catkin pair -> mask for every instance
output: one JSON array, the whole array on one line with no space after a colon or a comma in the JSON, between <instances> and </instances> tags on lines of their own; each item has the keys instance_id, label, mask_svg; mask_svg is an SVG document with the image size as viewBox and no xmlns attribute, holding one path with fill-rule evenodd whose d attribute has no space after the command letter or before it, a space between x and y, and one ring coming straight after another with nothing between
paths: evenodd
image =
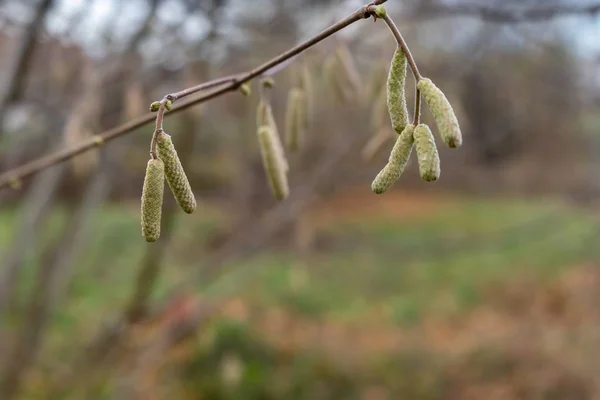
<instances>
[{"instance_id":1,"label":"catkin pair","mask_svg":"<svg viewBox=\"0 0 600 400\"><path fill-rule=\"evenodd\" d=\"M415 127L414 125L407 125L406 127L397 138L386 165L378 174L372 183L372 189L374 193L381 194L388 190L401 176L408 162L414 144L413 134Z\"/></svg>"},{"instance_id":2,"label":"catkin pair","mask_svg":"<svg viewBox=\"0 0 600 400\"><path fill-rule=\"evenodd\" d=\"M257 110L257 124L258 128L265 126L271 127L273 139L273 145L277 155L284 170L287 173L289 169L289 164L287 160L282 142L278 130L271 106L265 101L261 100L258 105Z\"/></svg>"},{"instance_id":3,"label":"catkin pair","mask_svg":"<svg viewBox=\"0 0 600 400\"><path fill-rule=\"evenodd\" d=\"M451 105L441 90L435 86L431 80L427 78L423 78L418 82L417 86L422 94L424 100L431 112L438 127L439 132L442 139L447 146L451 148L456 148L462 146L462 136L458 122Z\"/></svg>"},{"instance_id":4,"label":"catkin pair","mask_svg":"<svg viewBox=\"0 0 600 400\"><path fill-rule=\"evenodd\" d=\"M288 197L289 193L289 186L287 176L289 166L273 114L271 106L267 101L260 100L257 110L257 134L263 165L272 193L276 199L282 200Z\"/></svg>"}]
</instances>

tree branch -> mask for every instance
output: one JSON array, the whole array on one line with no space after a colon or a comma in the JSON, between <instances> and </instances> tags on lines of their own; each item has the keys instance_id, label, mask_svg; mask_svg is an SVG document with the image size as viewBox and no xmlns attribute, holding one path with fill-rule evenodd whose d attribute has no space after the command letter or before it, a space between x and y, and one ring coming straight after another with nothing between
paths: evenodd
<instances>
[{"instance_id":1,"label":"tree branch","mask_svg":"<svg viewBox=\"0 0 600 400\"><path fill-rule=\"evenodd\" d=\"M221 78L164 97L174 101L206 88L219 87L208 93L191 99L173 107L169 115L185 109L194 105L208 101L238 89L240 85L262 75L270 69L303 52L339 31L360 20L370 18L373 6L385 3L388 0L376 0L362 7L344 19L338 22L311 38L248 72L232 77ZM77 146L37 159L0 175L0 189L11 185L50 166L63 162L77 155L102 145L106 142L127 134L145 125L155 119L153 112L145 115L95 136L89 140L81 143Z\"/></svg>"}]
</instances>

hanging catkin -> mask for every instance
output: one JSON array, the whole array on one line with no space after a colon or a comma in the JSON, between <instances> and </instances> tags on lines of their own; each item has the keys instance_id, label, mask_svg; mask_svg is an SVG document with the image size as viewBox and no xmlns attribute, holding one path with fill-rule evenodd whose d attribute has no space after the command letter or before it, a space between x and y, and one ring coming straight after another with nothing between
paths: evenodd
<instances>
[{"instance_id":1,"label":"hanging catkin","mask_svg":"<svg viewBox=\"0 0 600 400\"><path fill-rule=\"evenodd\" d=\"M420 173L422 179L429 182L436 181L440 176L440 161L439 156L433 135L429 127L424 124L419 124L414 130L413 134Z\"/></svg>"},{"instance_id":2,"label":"hanging catkin","mask_svg":"<svg viewBox=\"0 0 600 400\"><path fill-rule=\"evenodd\" d=\"M405 88L406 83L407 59L400 47L397 47L391 62L387 83L387 104L392 126L399 135L409 123L408 111L407 106Z\"/></svg>"},{"instance_id":3,"label":"hanging catkin","mask_svg":"<svg viewBox=\"0 0 600 400\"><path fill-rule=\"evenodd\" d=\"M409 159L413 145L413 137L414 125L407 125L405 129L397 138L389 158L386 166L381 170L372 183L372 189L374 193L379 194L383 193L386 191L399 179L403 172Z\"/></svg>"},{"instance_id":4,"label":"hanging catkin","mask_svg":"<svg viewBox=\"0 0 600 400\"><path fill-rule=\"evenodd\" d=\"M431 80L427 78L422 78L418 83L418 89L421 91L423 98L431 112L438 127L439 132L442 139L447 146L451 148L456 148L462 145L462 136L458 122L451 105L441 90L435 86Z\"/></svg>"},{"instance_id":5,"label":"hanging catkin","mask_svg":"<svg viewBox=\"0 0 600 400\"><path fill-rule=\"evenodd\" d=\"M151 242L156 241L160 235L162 206L164 189L164 172L165 170L163 161L159 159L152 159L148 161L142 194L141 205L141 216L142 234L146 241Z\"/></svg>"},{"instance_id":6,"label":"hanging catkin","mask_svg":"<svg viewBox=\"0 0 600 400\"><path fill-rule=\"evenodd\" d=\"M314 104L315 100L313 80L309 67L304 63L300 75L300 88L303 90L305 98L306 121L306 129L308 129L310 122L314 116Z\"/></svg>"},{"instance_id":7,"label":"hanging catkin","mask_svg":"<svg viewBox=\"0 0 600 400\"><path fill-rule=\"evenodd\" d=\"M165 176L168 184L173 194L179 205L186 213L190 214L196 209L196 201L189 182L171 139L171 136L164 132L160 132L157 137L158 157L164 162L165 168Z\"/></svg>"},{"instance_id":8,"label":"hanging catkin","mask_svg":"<svg viewBox=\"0 0 600 400\"><path fill-rule=\"evenodd\" d=\"M349 49L346 45L340 45L336 51L336 56L339 60L340 72L339 77L342 81L345 87L349 89L351 93L356 94L360 97L362 96L361 91L363 90L363 86L361 82L361 78L355 61Z\"/></svg>"},{"instance_id":9,"label":"hanging catkin","mask_svg":"<svg viewBox=\"0 0 600 400\"><path fill-rule=\"evenodd\" d=\"M285 172L287 173L289 169L289 164L287 160L282 142L270 104L262 100L260 100L257 109L257 127L267 126L271 127L275 151L280 160L280 162L283 167Z\"/></svg>"},{"instance_id":10,"label":"hanging catkin","mask_svg":"<svg viewBox=\"0 0 600 400\"><path fill-rule=\"evenodd\" d=\"M333 95L333 99L342 105L347 102L350 96L350 90L345 85L341 77L341 67L338 58L334 55L330 55L325 61L323 67L323 72L326 85L330 88Z\"/></svg>"},{"instance_id":11,"label":"hanging catkin","mask_svg":"<svg viewBox=\"0 0 600 400\"><path fill-rule=\"evenodd\" d=\"M300 147L302 143L306 123L305 121L306 117L304 93L301 88L292 88L289 93L287 107L285 116L286 122L286 142L287 148L291 151L297 151Z\"/></svg>"},{"instance_id":12,"label":"hanging catkin","mask_svg":"<svg viewBox=\"0 0 600 400\"><path fill-rule=\"evenodd\" d=\"M273 194L276 199L282 200L288 197L289 193L289 187L285 169L281 162L281 160L278 156L276 147L274 143L274 133L270 126L266 125L258 127L257 135L261 154L263 162L263 166Z\"/></svg>"}]
</instances>

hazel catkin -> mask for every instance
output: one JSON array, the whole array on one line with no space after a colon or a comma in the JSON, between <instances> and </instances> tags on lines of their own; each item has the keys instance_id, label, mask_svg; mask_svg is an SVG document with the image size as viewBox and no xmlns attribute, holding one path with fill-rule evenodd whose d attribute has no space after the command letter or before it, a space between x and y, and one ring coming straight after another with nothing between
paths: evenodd
<instances>
[{"instance_id":1,"label":"hazel catkin","mask_svg":"<svg viewBox=\"0 0 600 400\"><path fill-rule=\"evenodd\" d=\"M387 165L381 170L372 183L371 187L374 193L379 194L383 193L389 189L401 176L408 162L412 149L414 140L413 137L414 125L407 125L406 127L397 138L388 160Z\"/></svg>"},{"instance_id":2,"label":"hazel catkin","mask_svg":"<svg viewBox=\"0 0 600 400\"><path fill-rule=\"evenodd\" d=\"M282 142L270 104L262 100L258 103L257 112L257 127L267 126L271 128L273 132L272 133L274 145L275 150L286 173L289 169L289 164L287 160Z\"/></svg>"},{"instance_id":3,"label":"hazel catkin","mask_svg":"<svg viewBox=\"0 0 600 400\"><path fill-rule=\"evenodd\" d=\"M440 161L439 156L433 135L429 127L423 123L416 126L413 134L419 168L420 175L423 180L430 182L436 181L440 176Z\"/></svg>"},{"instance_id":4,"label":"hazel catkin","mask_svg":"<svg viewBox=\"0 0 600 400\"><path fill-rule=\"evenodd\" d=\"M315 92L314 88L313 79L310 69L307 65L303 65L300 74L300 88L303 90L305 99L306 125L306 129L308 129L310 121L314 115L314 106Z\"/></svg>"},{"instance_id":5,"label":"hazel catkin","mask_svg":"<svg viewBox=\"0 0 600 400\"><path fill-rule=\"evenodd\" d=\"M285 168L278 156L276 147L274 143L274 133L271 127L267 125L263 125L258 128L257 135L264 168L270 186L275 199L282 200L288 197L289 193L289 187Z\"/></svg>"},{"instance_id":6,"label":"hazel catkin","mask_svg":"<svg viewBox=\"0 0 600 400\"><path fill-rule=\"evenodd\" d=\"M341 104L345 103L351 98L350 88L347 87L342 76L341 67L339 59L334 54L326 58L323 65L323 71L325 82L331 89L333 93L333 100Z\"/></svg>"},{"instance_id":7,"label":"hazel catkin","mask_svg":"<svg viewBox=\"0 0 600 400\"><path fill-rule=\"evenodd\" d=\"M305 95L302 89L296 87L291 89L289 93L287 107L285 116L286 124L286 142L287 148L291 151L298 151L304 138L304 133L307 125L306 120L307 117L306 112Z\"/></svg>"},{"instance_id":8,"label":"hazel catkin","mask_svg":"<svg viewBox=\"0 0 600 400\"><path fill-rule=\"evenodd\" d=\"M453 148L461 147L462 141L462 137L459 125L456 117L451 105L441 90L428 78L423 78L418 82L417 86L422 94L424 100L431 112L437 125L441 138L448 147Z\"/></svg>"},{"instance_id":9,"label":"hazel catkin","mask_svg":"<svg viewBox=\"0 0 600 400\"><path fill-rule=\"evenodd\" d=\"M405 89L407 68L407 58L400 47L397 48L392 59L388 75L387 86L387 100L388 110L393 127L396 132L400 134L409 123L408 111L407 106Z\"/></svg>"},{"instance_id":10,"label":"hazel catkin","mask_svg":"<svg viewBox=\"0 0 600 400\"><path fill-rule=\"evenodd\" d=\"M165 170L163 161L159 159L152 159L148 161L145 178L143 186L141 202L141 214L142 236L149 242L154 242L160 237L161 217L164 188L164 172Z\"/></svg>"},{"instance_id":11,"label":"hazel catkin","mask_svg":"<svg viewBox=\"0 0 600 400\"><path fill-rule=\"evenodd\" d=\"M343 82L345 87L349 88L351 93L360 97L363 86L361 82L361 78L355 61L349 49L346 45L340 45L336 51L336 56L339 61L339 79Z\"/></svg>"},{"instance_id":12,"label":"hazel catkin","mask_svg":"<svg viewBox=\"0 0 600 400\"><path fill-rule=\"evenodd\" d=\"M165 168L165 178L178 204L186 213L190 214L196 209L196 201L189 182L171 139L171 136L163 132L159 132L157 139L158 157L164 162Z\"/></svg>"}]
</instances>

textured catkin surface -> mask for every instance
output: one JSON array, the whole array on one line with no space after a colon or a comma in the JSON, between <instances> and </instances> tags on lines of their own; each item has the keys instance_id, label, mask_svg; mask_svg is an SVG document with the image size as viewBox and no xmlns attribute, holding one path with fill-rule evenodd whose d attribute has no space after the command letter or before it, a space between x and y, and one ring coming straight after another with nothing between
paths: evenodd
<instances>
[{"instance_id":1,"label":"textured catkin surface","mask_svg":"<svg viewBox=\"0 0 600 400\"><path fill-rule=\"evenodd\" d=\"M164 162L165 168L165 177L170 188L178 204L186 213L190 214L196 209L196 201L189 182L178 156L170 136L164 132L160 132L157 138L158 157Z\"/></svg>"},{"instance_id":2,"label":"textured catkin surface","mask_svg":"<svg viewBox=\"0 0 600 400\"><path fill-rule=\"evenodd\" d=\"M414 125L407 125L406 127L397 138L389 158L386 166L381 170L372 183L372 189L374 193L379 194L383 193L389 189L401 176L405 168L410 156L412 150L414 139L413 140Z\"/></svg>"},{"instance_id":3,"label":"textured catkin surface","mask_svg":"<svg viewBox=\"0 0 600 400\"><path fill-rule=\"evenodd\" d=\"M399 46L395 52L391 62L387 83L387 104L392 126L396 132L400 134L409 123L405 89L407 68L407 59Z\"/></svg>"},{"instance_id":4,"label":"textured catkin surface","mask_svg":"<svg viewBox=\"0 0 600 400\"><path fill-rule=\"evenodd\" d=\"M436 181L440 176L440 161L439 156L433 135L429 127L424 124L419 124L414 130L413 136L417 155L420 175L422 179L429 182Z\"/></svg>"},{"instance_id":5,"label":"textured catkin surface","mask_svg":"<svg viewBox=\"0 0 600 400\"><path fill-rule=\"evenodd\" d=\"M276 199L281 200L287 198L289 194L289 187L286 172L283 164L282 166L280 157L278 157L276 148L274 144L274 132L269 126L265 125L258 128L257 135L261 154L263 162L263 166L273 194Z\"/></svg>"},{"instance_id":6,"label":"textured catkin surface","mask_svg":"<svg viewBox=\"0 0 600 400\"><path fill-rule=\"evenodd\" d=\"M162 206L164 190L164 164L162 160L158 159L152 159L148 161L142 193L141 210L141 214L142 236L149 242L153 242L157 240L160 235Z\"/></svg>"},{"instance_id":7,"label":"textured catkin surface","mask_svg":"<svg viewBox=\"0 0 600 400\"><path fill-rule=\"evenodd\" d=\"M286 142L287 148L291 151L297 151L301 147L303 139L304 132L306 128L306 111L305 96L303 90L297 87L291 89L288 96L288 102L285 116L286 120Z\"/></svg>"},{"instance_id":8,"label":"textured catkin surface","mask_svg":"<svg viewBox=\"0 0 600 400\"><path fill-rule=\"evenodd\" d=\"M274 148L286 173L289 169L289 164L285 155L285 152L277 126L272 110L271 106L267 103L263 101L260 101L257 110L257 127L259 128L262 126L267 126L271 128L273 132Z\"/></svg>"},{"instance_id":9,"label":"textured catkin surface","mask_svg":"<svg viewBox=\"0 0 600 400\"><path fill-rule=\"evenodd\" d=\"M451 105L441 90L428 78L423 78L418 83L418 88L421 92L423 97L435 120L441 137L445 144L451 148L456 148L462 146L462 136L458 122Z\"/></svg>"}]
</instances>

